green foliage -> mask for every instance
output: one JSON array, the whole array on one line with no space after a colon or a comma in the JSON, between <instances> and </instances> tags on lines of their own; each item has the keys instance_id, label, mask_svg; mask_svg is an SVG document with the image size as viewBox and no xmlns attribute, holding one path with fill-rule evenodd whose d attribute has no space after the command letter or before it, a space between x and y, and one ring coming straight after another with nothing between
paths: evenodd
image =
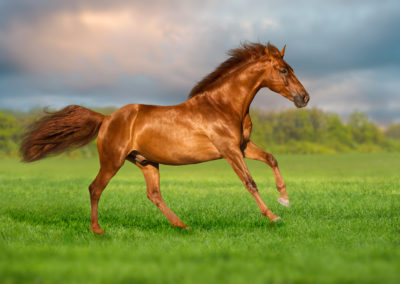
<instances>
[{"instance_id":1,"label":"green foliage","mask_svg":"<svg viewBox=\"0 0 400 284\"><path fill-rule=\"evenodd\" d=\"M15 156L18 148L17 144L22 130L18 125L16 120L13 116L6 113L0 112L0 155L3 156L7 155L8 156Z\"/></svg>"},{"instance_id":2,"label":"green foliage","mask_svg":"<svg viewBox=\"0 0 400 284\"><path fill-rule=\"evenodd\" d=\"M261 215L254 200L224 160L182 167L161 166L161 188L166 203L192 230L191 234L172 227L156 206L147 199L143 176L138 168L127 162L104 191L99 206L99 221L107 234L100 236L90 233L90 202L87 188L97 173L99 166L97 158L80 160L50 159L31 164L22 164L15 160L0 160L0 274L2 283L268 283L400 283L399 209L400 201L399 153L357 154L330 155L276 155L291 198L291 208L286 208L275 202L278 195L272 173L266 164L255 161L246 161L258 186L260 194L270 209L283 218L285 225L281 227L270 226L266 218Z\"/></svg>"},{"instance_id":3,"label":"green foliage","mask_svg":"<svg viewBox=\"0 0 400 284\"><path fill-rule=\"evenodd\" d=\"M318 153L368 152L400 151L400 143L387 138L379 127L368 119L366 115L362 113L356 112L350 115L347 124L342 121L337 114L327 112L317 109L304 109L298 110L294 109L277 112L264 113L258 110L252 110L253 131L251 138L257 145L271 152L278 153L297 153L301 154Z\"/></svg>"},{"instance_id":4,"label":"green foliage","mask_svg":"<svg viewBox=\"0 0 400 284\"><path fill-rule=\"evenodd\" d=\"M262 148L272 153L296 153L300 154L319 153L369 152L391 152L400 151L400 123L389 125L385 132L367 118L366 114L355 112L349 116L347 123L343 122L337 114L312 108L310 109L296 109L266 113L256 109L251 112L253 127L251 139ZM0 111L0 156L17 157L22 134L32 122L40 118L43 113L41 109L35 108L28 112ZM63 157L78 158L97 157L96 140L85 147L64 153ZM91 108L94 110L106 114L111 114L117 108L108 107L104 108Z\"/></svg>"},{"instance_id":5,"label":"green foliage","mask_svg":"<svg viewBox=\"0 0 400 284\"><path fill-rule=\"evenodd\" d=\"M368 120L366 114L358 112L354 112L354 113L350 115L348 124L351 130L354 141L359 144L367 143L376 144L380 144L383 139L383 134L376 125Z\"/></svg>"},{"instance_id":6,"label":"green foliage","mask_svg":"<svg viewBox=\"0 0 400 284\"><path fill-rule=\"evenodd\" d=\"M398 140L400 140L400 121L399 123L395 123L388 126L385 132L385 135L386 137Z\"/></svg>"}]
</instances>

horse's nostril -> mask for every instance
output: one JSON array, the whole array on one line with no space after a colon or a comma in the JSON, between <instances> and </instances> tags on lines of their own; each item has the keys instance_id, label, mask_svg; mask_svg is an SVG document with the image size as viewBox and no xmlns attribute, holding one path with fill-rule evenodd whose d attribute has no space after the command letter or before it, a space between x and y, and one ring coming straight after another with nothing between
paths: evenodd
<instances>
[{"instance_id":1,"label":"horse's nostril","mask_svg":"<svg viewBox=\"0 0 400 284\"><path fill-rule=\"evenodd\" d=\"M310 96L306 95L304 97L304 102L307 103L309 101L309 97Z\"/></svg>"}]
</instances>

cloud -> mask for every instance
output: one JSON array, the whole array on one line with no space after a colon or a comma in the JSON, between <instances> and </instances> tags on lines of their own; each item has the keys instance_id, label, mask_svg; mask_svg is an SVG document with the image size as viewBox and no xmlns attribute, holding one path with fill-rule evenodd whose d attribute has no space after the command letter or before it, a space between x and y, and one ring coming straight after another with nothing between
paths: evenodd
<instances>
[{"instance_id":1,"label":"cloud","mask_svg":"<svg viewBox=\"0 0 400 284\"><path fill-rule=\"evenodd\" d=\"M87 105L127 104L132 102L162 104L173 104L184 100L193 85L226 58L226 51L236 46L242 41L270 41L278 46L287 45L286 58L312 95L311 105L341 113L345 115L355 109L365 111L378 121L383 122L399 119L400 107L393 103L398 95L398 75L400 71L400 34L393 31L400 26L400 4L396 1L377 2L373 1L285 1L285 5L275 1L167 1L153 0L149 1L61 0L17 1L0 1L0 103L2 107L27 108L33 105L59 105L71 103L83 103ZM265 91L257 97L257 105L267 109L291 106L289 102L277 95L261 96L271 92Z\"/></svg>"}]
</instances>

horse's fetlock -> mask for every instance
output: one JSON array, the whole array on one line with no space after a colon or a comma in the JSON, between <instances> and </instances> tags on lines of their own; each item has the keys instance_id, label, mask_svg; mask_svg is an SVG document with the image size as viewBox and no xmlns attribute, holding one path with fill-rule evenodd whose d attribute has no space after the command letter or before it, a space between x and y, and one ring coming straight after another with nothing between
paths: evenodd
<instances>
[{"instance_id":1,"label":"horse's fetlock","mask_svg":"<svg viewBox=\"0 0 400 284\"><path fill-rule=\"evenodd\" d=\"M276 184L278 190L281 190L286 188L286 184L284 182L282 183L277 184L279 183Z\"/></svg>"}]
</instances>

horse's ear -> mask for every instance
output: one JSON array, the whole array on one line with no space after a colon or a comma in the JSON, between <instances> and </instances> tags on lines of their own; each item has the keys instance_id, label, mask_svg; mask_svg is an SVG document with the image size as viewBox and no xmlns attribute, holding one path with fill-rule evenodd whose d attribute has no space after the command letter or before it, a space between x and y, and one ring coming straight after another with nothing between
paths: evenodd
<instances>
[{"instance_id":1,"label":"horse's ear","mask_svg":"<svg viewBox=\"0 0 400 284\"><path fill-rule=\"evenodd\" d=\"M286 47L286 43L280 52L282 59L284 56Z\"/></svg>"}]
</instances>

